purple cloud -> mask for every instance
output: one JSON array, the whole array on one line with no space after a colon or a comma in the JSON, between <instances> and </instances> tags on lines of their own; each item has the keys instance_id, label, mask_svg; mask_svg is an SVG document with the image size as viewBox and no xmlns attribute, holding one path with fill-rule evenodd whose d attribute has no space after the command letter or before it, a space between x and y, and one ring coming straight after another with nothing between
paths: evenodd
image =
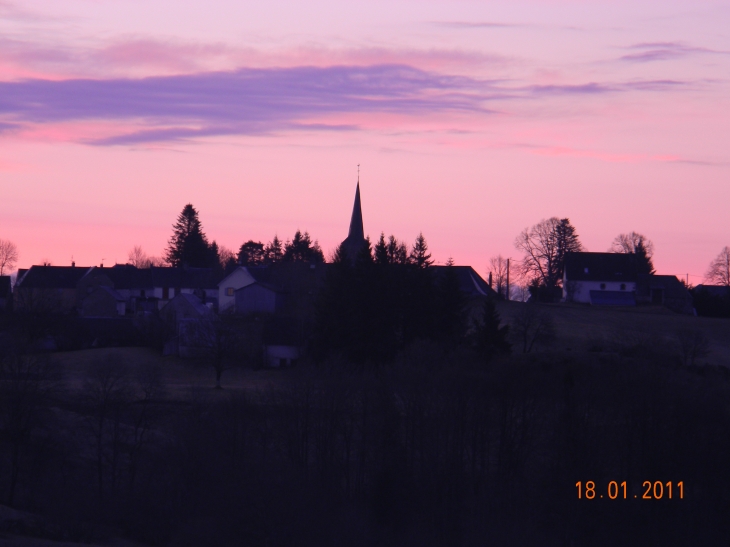
<instances>
[{"instance_id":1,"label":"purple cloud","mask_svg":"<svg viewBox=\"0 0 730 547\"><path fill-rule=\"evenodd\" d=\"M648 62L670 60L680 58L692 54L699 53L722 54L727 54L727 52L700 47L689 46L678 42L648 42L631 45L628 49L638 51L620 57L619 60L631 62Z\"/></svg>"},{"instance_id":2,"label":"purple cloud","mask_svg":"<svg viewBox=\"0 0 730 547\"><path fill-rule=\"evenodd\" d=\"M510 86L508 82L442 75L401 65L302 67L269 69L242 69L230 72L217 72L135 79L76 79L57 81L35 79L0 83L0 131L22 128L23 124L61 123L71 121L125 121L139 124L139 129L126 133L84 142L99 145L128 145L138 143L167 142L219 135L258 135L284 130L331 131L358 130L357 126L349 124L327 124L327 116L355 113L395 113L422 117L437 112L468 112L483 114L494 112L486 104L501 100L520 100L558 96L592 95L633 91L662 91L675 88L682 83L670 81L653 81L605 84L595 82L575 85L531 86Z\"/></svg>"},{"instance_id":3,"label":"purple cloud","mask_svg":"<svg viewBox=\"0 0 730 547\"><path fill-rule=\"evenodd\" d=\"M439 75L404 66L382 65L366 67L339 66L326 68L306 67L279 69L243 69L235 71L149 78L100 80L80 79L59 81L31 80L16 82L0 82L0 116L11 122L45 123L84 120L144 120L152 128L98 142L102 144L123 144L227 134L253 134L294 127L315 130L343 128L306 123L311 117L343 113L393 112L418 115L430 112L457 111L487 112L482 103L486 96L475 92L476 86L484 89L487 84L466 78Z\"/></svg>"}]
</instances>

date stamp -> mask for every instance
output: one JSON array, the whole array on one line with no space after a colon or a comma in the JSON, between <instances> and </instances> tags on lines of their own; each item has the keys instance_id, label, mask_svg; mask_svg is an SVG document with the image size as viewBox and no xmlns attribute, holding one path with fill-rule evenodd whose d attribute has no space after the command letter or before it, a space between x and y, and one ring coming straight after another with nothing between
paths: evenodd
<instances>
[{"instance_id":1,"label":"date stamp","mask_svg":"<svg viewBox=\"0 0 730 547\"><path fill-rule=\"evenodd\" d=\"M609 481L605 487L597 486L596 482L590 481L578 481L575 485L577 489L577 498L586 500L601 499L641 499L645 500L674 499L684 499L684 481L677 482L671 481L664 482L660 481L643 481L642 486L643 495L641 492L632 495L633 489L629 488L626 481L619 482L615 481Z\"/></svg>"}]
</instances>

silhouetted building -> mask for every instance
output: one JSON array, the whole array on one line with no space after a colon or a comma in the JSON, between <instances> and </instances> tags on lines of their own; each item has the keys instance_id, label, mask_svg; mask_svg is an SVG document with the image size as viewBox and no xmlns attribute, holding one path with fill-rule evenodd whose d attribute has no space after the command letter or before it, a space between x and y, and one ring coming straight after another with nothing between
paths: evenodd
<instances>
[{"instance_id":1,"label":"silhouetted building","mask_svg":"<svg viewBox=\"0 0 730 547\"><path fill-rule=\"evenodd\" d=\"M659 275L639 274L637 282L637 291L636 295L637 301L642 304L662 305L675 312L690 315L694 314L693 298L685 286L676 276L670 275Z\"/></svg>"},{"instance_id":2,"label":"silhouetted building","mask_svg":"<svg viewBox=\"0 0 730 547\"><path fill-rule=\"evenodd\" d=\"M357 256L366 244L366 240L364 236L363 219L362 214L360 192L358 180L348 236L341 244L342 248L345 252L348 259L354 262Z\"/></svg>"},{"instance_id":3,"label":"silhouetted building","mask_svg":"<svg viewBox=\"0 0 730 547\"><path fill-rule=\"evenodd\" d=\"M0 313L6 311L10 310L12 306L12 299L11 280L10 276L0 276Z\"/></svg>"},{"instance_id":4,"label":"silhouetted building","mask_svg":"<svg viewBox=\"0 0 730 547\"><path fill-rule=\"evenodd\" d=\"M52 313L67 313L75 310L77 305L77 294L76 287L78 282L91 268L87 267L65 266L43 266L35 265L28 269L19 270L14 293L15 310L22 311Z\"/></svg>"},{"instance_id":5,"label":"silhouetted building","mask_svg":"<svg viewBox=\"0 0 730 547\"><path fill-rule=\"evenodd\" d=\"M637 262L634 255L625 253L602 253L579 252L566 254L563 281L563 301L581 302L597 305L636 305Z\"/></svg>"}]
</instances>

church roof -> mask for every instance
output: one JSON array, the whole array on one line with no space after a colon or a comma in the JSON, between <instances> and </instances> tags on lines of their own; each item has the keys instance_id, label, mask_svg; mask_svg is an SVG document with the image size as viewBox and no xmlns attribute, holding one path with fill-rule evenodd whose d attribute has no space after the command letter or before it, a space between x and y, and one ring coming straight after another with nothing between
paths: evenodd
<instances>
[{"instance_id":1,"label":"church roof","mask_svg":"<svg viewBox=\"0 0 730 547\"><path fill-rule=\"evenodd\" d=\"M355 199L353 209L350 226L347 240L360 241L365 241L364 233L361 203L359 184L358 182L356 189Z\"/></svg>"},{"instance_id":2,"label":"church roof","mask_svg":"<svg viewBox=\"0 0 730 547\"><path fill-rule=\"evenodd\" d=\"M351 219L348 237L342 242L342 246L346 254L351 261L354 261L356 257L367 241L365 240L364 233L359 183L358 181L356 189L355 199Z\"/></svg>"}]
</instances>

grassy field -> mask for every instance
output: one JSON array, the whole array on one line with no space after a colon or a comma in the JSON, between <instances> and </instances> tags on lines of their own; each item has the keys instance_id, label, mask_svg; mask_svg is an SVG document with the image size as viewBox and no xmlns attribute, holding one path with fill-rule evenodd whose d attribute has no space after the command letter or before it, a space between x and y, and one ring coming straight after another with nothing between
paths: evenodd
<instances>
[{"instance_id":1,"label":"grassy field","mask_svg":"<svg viewBox=\"0 0 730 547\"><path fill-rule=\"evenodd\" d=\"M726 319L688 316L674 313L663 307L658 306L626 307L595 307L577 304L539 304L539 308L552 316L556 332L555 349L581 352L593 349L602 342L609 347L612 342L620 343L623 341L653 338L655 343L663 344L670 348L678 331L701 330L709 340L710 354L699 362L730 367L730 320ZM525 304L514 302L499 302L498 309L504 323L509 323Z\"/></svg>"},{"instance_id":2,"label":"grassy field","mask_svg":"<svg viewBox=\"0 0 730 547\"><path fill-rule=\"evenodd\" d=\"M58 365L64 374L65 384L72 390L81 390L91 370L105 362L123 363L134 368L145 367L159 367L161 384L165 387L166 398L176 400L188 398L191 391L206 390L215 386L215 373L212 368L191 360L187 360L174 356L161 356L159 352L148 348L130 347L101 348L67 352L61 352L50 355L51 362ZM224 372L221 385L228 390L241 390L251 392L267 389L271 384L281 378L282 372L275 369L261 370L239 367L235 367ZM221 391L210 389L211 392Z\"/></svg>"},{"instance_id":3,"label":"grassy field","mask_svg":"<svg viewBox=\"0 0 730 547\"><path fill-rule=\"evenodd\" d=\"M560 304L535 305L542 311L550 314L554 322L556 337L552 350L578 352L609 350L611 346L629 340L651 339L654 344L664 345L670 352L676 333L683 330L701 330L709 340L710 353L698 362L730 367L730 320L680 315L661 307L607 308ZM212 368L173 356L162 357L158 352L148 348L122 347L118 348L101 348L51 354L50 359L64 371L66 383L71 389L81 389L90 369L101 363L115 361L134 366L159 367L162 382L166 390L166 398L179 400L187 397L192 390L206 390L215 386L215 376ZM285 371L270 369L258 370L242 367L236 367L224 372L222 385L228 390L241 390L249 392L264 390L291 375ZM510 323L526 304L514 302L499 302L498 307L503 323ZM521 349L515 344L514 352L519 353Z\"/></svg>"}]
</instances>

